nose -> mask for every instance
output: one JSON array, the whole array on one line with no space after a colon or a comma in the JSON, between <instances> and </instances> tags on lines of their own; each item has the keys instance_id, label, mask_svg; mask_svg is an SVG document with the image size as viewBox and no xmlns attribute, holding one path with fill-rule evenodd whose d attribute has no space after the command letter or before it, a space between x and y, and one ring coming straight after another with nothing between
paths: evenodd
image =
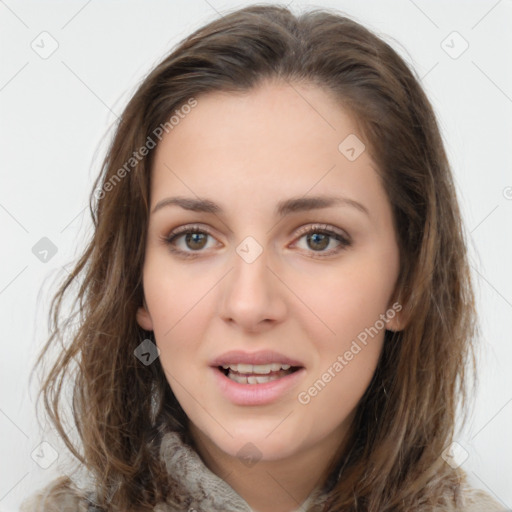
<instances>
[{"instance_id":1,"label":"nose","mask_svg":"<svg viewBox=\"0 0 512 512\"><path fill-rule=\"evenodd\" d=\"M252 332L257 332L282 322L286 315L287 309L285 298L286 287L277 272L269 266L268 250L264 250L254 261L246 259L235 251L233 255L233 268L222 282L222 295L219 305L219 314L222 319L243 331Z\"/></svg>"}]
</instances>

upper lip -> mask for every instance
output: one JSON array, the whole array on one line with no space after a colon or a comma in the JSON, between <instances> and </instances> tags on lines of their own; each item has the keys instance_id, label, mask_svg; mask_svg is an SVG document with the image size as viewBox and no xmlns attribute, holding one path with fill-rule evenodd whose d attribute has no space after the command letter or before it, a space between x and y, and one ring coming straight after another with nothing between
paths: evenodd
<instances>
[{"instance_id":1,"label":"upper lip","mask_svg":"<svg viewBox=\"0 0 512 512\"><path fill-rule=\"evenodd\" d=\"M234 350L222 354L214 359L211 363L211 366L217 367L219 366L233 364L245 364L260 365L274 363L281 363L296 367L300 367L304 366L301 362L274 351L270 350L266 350L255 352L247 352L239 350Z\"/></svg>"}]
</instances>

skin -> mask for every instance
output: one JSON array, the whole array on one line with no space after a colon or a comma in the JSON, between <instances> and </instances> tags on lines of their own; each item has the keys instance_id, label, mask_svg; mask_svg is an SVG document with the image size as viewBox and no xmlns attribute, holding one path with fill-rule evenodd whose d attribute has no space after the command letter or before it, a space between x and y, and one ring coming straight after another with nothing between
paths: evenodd
<instances>
[{"instance_id":1,"label":"skin","mask_svg":"<svg viewBox=\"0 0 512 512\"><path fill-rule=\"evenodd\" d=\"M247 94L210 93L197 98L198 104L157 146L151 180L151 209L143 274L145 304L137 312L137 321L145 330L153 330L168 382L187 415L196 447L207 467L224 479L258 512L295 510L324 479L334 453L341 447L356 408L375 371L384 338L384 328L306 404L300 403L297 397L319 379L350 346L359 333L372 326L394 303L393 293L399 271L399 253L390 204L368 150L351 162L337 148L349 134L359 134L356 124L336 101L317 86L268 82ZM220 393L209 364L214 357L234 348L250 352L271 349L303 362L306 370L296 386L274 403L258 406L234 405ZM348 204L288 214L283 218L274 216L275 204L284 199L324 194L344 196L364 205L368 214ZM210 198L225 209L223 214L191 212L173 204L152 213L157 202L171 196ZM327 247L298 234L299 227L325 223L351 238L351 244L332 254L341 245L331 236ZM212 235L186 244L185 234L174 241L175 248L200 256L188 259L171 251L165 239L173 229L190 224L209 230ZM263 252L250 264L235 251L248 235L255 239ZM237 452L248 443L257 447L259 460L250 467L237 458ZM397 314L385 327L397 331L401 317Z\"/></svg>"}]
</instances>

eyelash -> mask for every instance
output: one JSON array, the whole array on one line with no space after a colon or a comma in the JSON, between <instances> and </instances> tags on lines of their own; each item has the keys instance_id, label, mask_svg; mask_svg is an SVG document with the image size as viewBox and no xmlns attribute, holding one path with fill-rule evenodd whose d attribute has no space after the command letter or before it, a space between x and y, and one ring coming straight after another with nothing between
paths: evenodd
<instances>
[{"instance_id":1,"label":"eyelash","mask_svg":"<svg viewBox=\"0 0 512 512\"><path fill-rule=\"evenodd\" d=\"M308 251L314 254L310 257L317 258L324 258L340 252L351 246L352 242L350 238L336 231L332 227L325 224L317 224L301 228L297 234L297 241L309 234L318 234L327 235L339 242L339 247L326 251ZM195 251L185 251L178 249L174 246L176 239L187 234L205 234L214 237L208 230L196 225L183 226L174 230L166 236L162 237L162 241L168 246L170 251L186 258L195 258L200 256L203 250Z\"/></svg>"}]
</instances>

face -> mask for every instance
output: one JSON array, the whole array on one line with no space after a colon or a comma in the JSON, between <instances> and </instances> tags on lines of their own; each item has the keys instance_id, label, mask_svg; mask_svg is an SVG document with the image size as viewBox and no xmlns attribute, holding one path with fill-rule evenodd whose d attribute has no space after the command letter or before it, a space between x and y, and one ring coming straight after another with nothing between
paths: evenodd
<instances>
[{"instance_id":1,"label":"face","mask_svg":"<svg viewBox=\"0 0 512 512\"><path fill-rule=\"evenodd\" d=\"M268 83L247 94L210 93L197 98L197 106L165 135L157 148L151 178L151 209L143 274L145 302L136 315L140 327L153 331L168 382L189 419L191 431L227 455L242 456L249 446L264 460L284 459L322 446L331 451L341 443L357 406L374 373L382 347L385 329L396 330L399 316L393 293L399 270L399 257L390 204L371 158L353 135L363 138L352 119L334 99L315 86Z\"/></svg>"}]
</instances>

